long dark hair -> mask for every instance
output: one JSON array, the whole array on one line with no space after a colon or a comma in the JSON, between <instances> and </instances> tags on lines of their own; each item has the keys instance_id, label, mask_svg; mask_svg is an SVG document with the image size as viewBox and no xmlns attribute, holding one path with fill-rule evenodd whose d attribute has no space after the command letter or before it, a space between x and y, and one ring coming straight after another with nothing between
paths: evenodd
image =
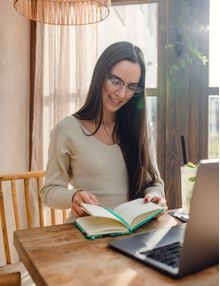
<instances>
[{"instance_id":1,"label":"long dark hair","mask_svg":"<svg viewBox=\"0 0 220 286\"><path fill-rule=\"evenodd\" d=\"M145 97L144 92L139 95L130 99L128 102L117 111L115 125L113 133L113 140L118 143L121 149L126 165L128 174L129 194L129 199L134 199L143 196L143 190L148 186L156 183L158 176L151 162L147 141L148 133L146 120ZM97 61L93 74L86 101L82 108L74 114L75 117L82 120L95 120L97 128L92 135L96 133L102 122L103 115L102 94L102 88L106 75L110 73L114 65L124 60L127 60L134 63L139 63L141 68L141 76L138 85L144 89L145 87L145 67L143 54L139 47L135 46L128 42L118 42L109 46L102 54ZM150 180L147 180L147 173L149 174Z\"/></svg>"}]
</instances>

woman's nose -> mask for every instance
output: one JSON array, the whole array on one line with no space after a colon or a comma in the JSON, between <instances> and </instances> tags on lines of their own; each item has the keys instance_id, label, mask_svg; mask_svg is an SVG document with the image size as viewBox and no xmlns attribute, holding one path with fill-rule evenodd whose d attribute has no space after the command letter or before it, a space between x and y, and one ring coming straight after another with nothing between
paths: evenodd
<instances>
[{"instance_id":1,"label":"woman's nose","mask_svg":"<svg viewBox=\"0 0 220 286\"><path fill-rule=\"evenodd\" d=\"M124 85L123 85L120 90L117 91L117 95L121 98L125 98L127 94L127 87Z\"/></svg>"}]
</instances>

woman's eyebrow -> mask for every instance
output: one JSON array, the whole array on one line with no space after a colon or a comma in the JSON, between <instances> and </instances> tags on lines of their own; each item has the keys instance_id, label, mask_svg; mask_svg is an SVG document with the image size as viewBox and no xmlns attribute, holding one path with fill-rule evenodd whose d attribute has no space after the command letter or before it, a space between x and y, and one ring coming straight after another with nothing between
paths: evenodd
<instances>
[{"instance_id":1,"label":"woman's eyebrow","mask_svg":"<svg viewBox=\"0 0 220 286\"><path fill-rule=\"evenodd\" d=\"M131 83L126 82L118 76L112 73L109 74L115 77L121 81L125 84L130 85L135 84L139 84L135 82Z\"/></svg>"}]
</instances>

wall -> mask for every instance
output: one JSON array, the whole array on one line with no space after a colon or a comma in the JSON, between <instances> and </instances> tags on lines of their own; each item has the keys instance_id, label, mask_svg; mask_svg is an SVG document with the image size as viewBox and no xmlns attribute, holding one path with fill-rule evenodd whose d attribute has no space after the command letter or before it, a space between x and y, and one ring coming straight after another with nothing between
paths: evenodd
<instances>
[{"instance_id":1,"label":"wall","mask_svg":"<svg viewBox=\"0 0 220 286\"><path fill-rule=\"evenodd\" d=\"M30 53L29 46L30 36L29 38L30 25L29 21L15 11L14 9L12 0L0 0L0 173L16 172L28 170L29 138L29 55ZM6 218L10 218L7 226L10 228L13 224L10 220L12 218L10 204L9 206L10 197L6 196L6 208L9 213ZM2 248L3 244L2 242L1 229L0 232L0 265L4 264ZM10 236L10 244L13 244L12 236Z\"/></svg>"},{"instance_id":2,"label":"wall","mask_svg":"<svg viewBox=\"0 0 220 286\"><path fill-rule=\"evenodd\" d=\"M0 104L0 173L5 172L27 170L28 164L28 153L29 111L29 39L29 32L30 26L29 21L15 11L13 5L13 1L5 0L1 0L0 3Z\"/></svg>"}]
</instances>

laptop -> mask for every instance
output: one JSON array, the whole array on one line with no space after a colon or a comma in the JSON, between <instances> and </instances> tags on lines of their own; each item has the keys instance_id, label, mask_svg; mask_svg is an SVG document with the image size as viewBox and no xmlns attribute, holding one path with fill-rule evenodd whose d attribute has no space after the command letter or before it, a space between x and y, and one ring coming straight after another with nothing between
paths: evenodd
<instances>
[{"instance_id":1,"label":"laptop","mask_svg":"<svg viewBox=\"0 0 220 286\"><path fill-rule=\"evenodd\" d=\"M120 239L113 240L109 244L110 247L140 261L141 262L173 277L178 278L196 272L213 265L218 264L219 254L219 231L218 227L219 223L219 172L219 162L214 160L202 160L199 165L191 203L189 219L187 223L180 224L176 226L168 228L162 228L155 231L138 234Z\"/></svg>"}]
</instances>

